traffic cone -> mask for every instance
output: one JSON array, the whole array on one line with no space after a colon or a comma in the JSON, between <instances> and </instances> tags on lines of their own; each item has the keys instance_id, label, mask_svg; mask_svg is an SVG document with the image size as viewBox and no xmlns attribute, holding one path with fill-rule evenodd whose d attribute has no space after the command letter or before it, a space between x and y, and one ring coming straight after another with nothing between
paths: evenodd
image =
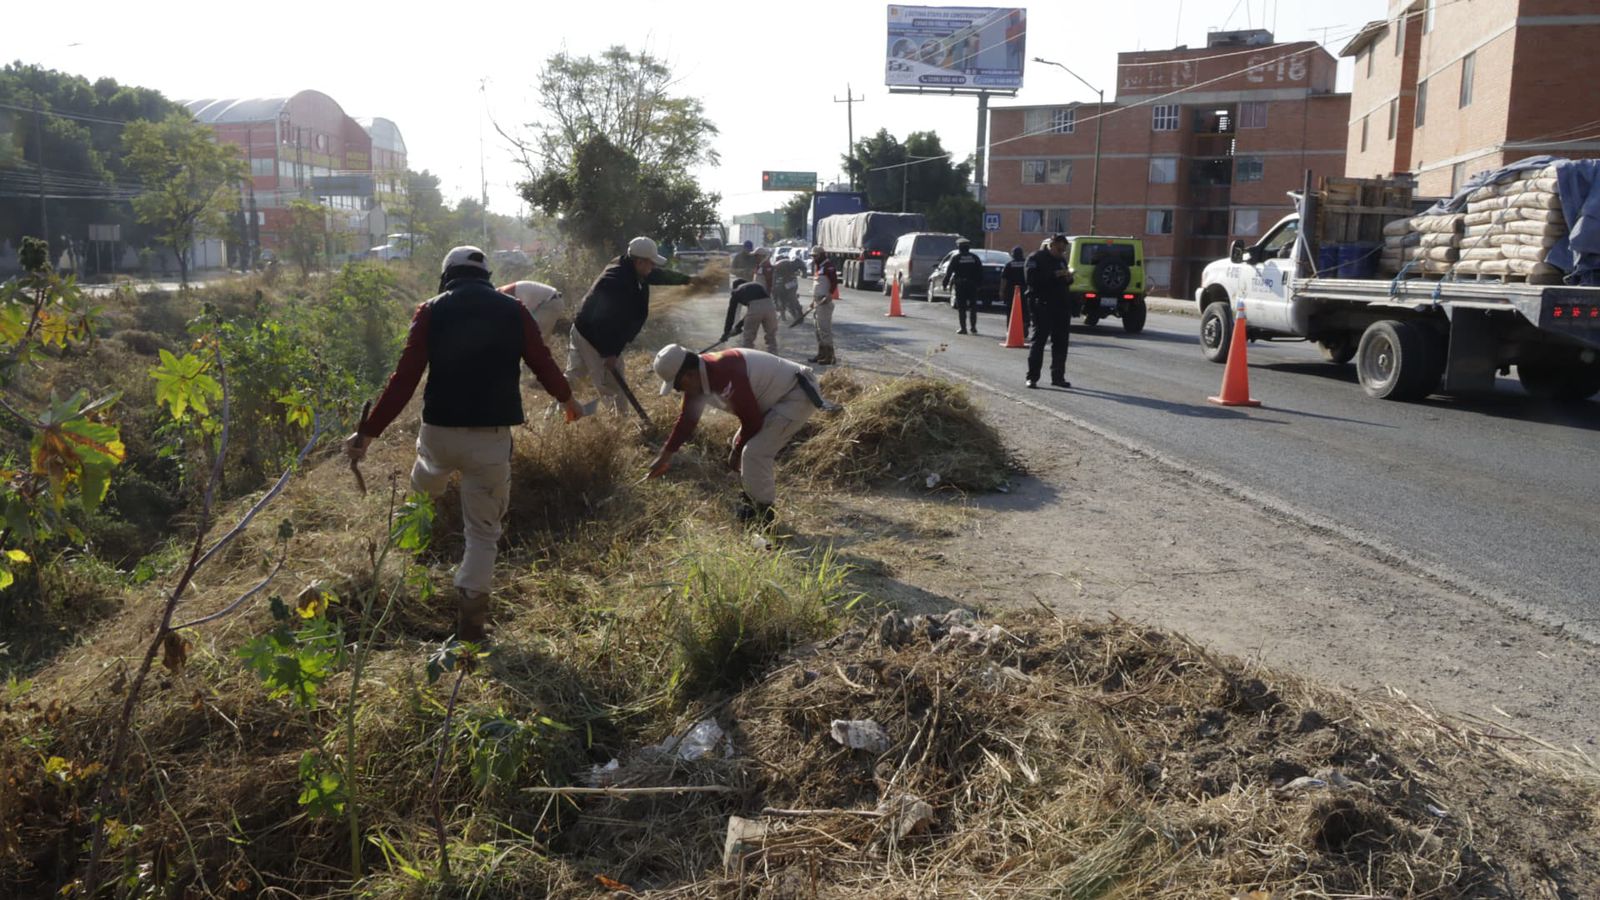
<instances>
[{"instance_id":1,"label":"traffic cone","mask_svg":"<svg viewBox=\"0 0 1600 900\"><path fill-rule=\"evenodd\" d=\"M1005 348L1011 349L1026 348L1026 343L1023 322L1023 301L1021 287L1014 289L1014 295L1008 329L1007 339L999 345Z\"/></svg>"},{"instance_id":2,"label":"traffic cone","mask_svg":"<svg viewBox=\"0 0 1600 900\"><path fill-rule=\"evenodd\" d=\"M1237 309L1228 357L1225 365L1221 395L1209 397L1209 401L1218 405L1234 407L1258 407L1262 404L1250 396L1247 355L1247 322L1242 305Z\"/></svg>"},{"instance_id":3,"label":"traffic cone","mask_svg":"<svg viewBox=\"0 0 1600 900\"><path fill-rule=\"evenodd\" d=\"M891 301L889 310L885 315L888 317L905 317L901 305L901 290L899 281L896 280L891 283Z\"/></svg>"}]
</instances>

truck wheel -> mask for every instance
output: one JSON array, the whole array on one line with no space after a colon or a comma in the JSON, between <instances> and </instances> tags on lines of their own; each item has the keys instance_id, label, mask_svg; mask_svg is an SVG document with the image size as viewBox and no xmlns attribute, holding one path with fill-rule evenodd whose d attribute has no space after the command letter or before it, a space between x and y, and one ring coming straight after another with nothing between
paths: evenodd
<instances>
[{"instance_id":1,"label":"truck wheel","mask_svg":"<svg viewBox=\"0 0 1600 900\"><path fill-rule=\"evenodd\" d=\"M1436 389L1444 367L1423 327L1411 322L1384 320L1373 324L1364 333L1357 348L1356 361L1359 380L1368 395L1375 398L1402 401L1422 400Z\"/></svg>"},{"instance_id":2,"label":"truck wheel","mask_svg":"<svg viewBox=\"0 0 1600 900\"><path fill-rule=\"evenodd\" d=\"M1125 301L1120 305L1119 312L1125 333L1132 335L1141 333L1145 326L1147 318L1147 305L1143 298L1130 301Z\"/></svg>"},{"instance_id":3,"label":"truck wheel","mask_svg":"<svg viewBox=\"0 0 1600 900\"><path fill-rule=\"evenodd\" d=\"M882 294L887 297L891 295L891 284L889 278L884 278L882 286ZM901 299L905 299L903 295Z\"/></svg>"},{"instance_id":4,"label":"truck wheel","mask_svg":"<svg viewBox=\"0 0 1600 900\"><path fill-rule=\"evenodd\" d=\"M1227 301L1219 301L1208 304L1203 310L1200 323L1200 342L1203 354L1206 359L1215 363L1225 363L1229 352L1233 330L1232 309Z\"/></svg>"},{"instance_id":5,"label":"truck wheel","mask_svg":"<svg viewBox=\"0 0 1600 900\"><path fill-rule=\"evenodd\" d=\"M1544 363L1519 363L1517 367L1519 379L1527 392L1532 396L1557 402L1570 403L1582 402L1600 392L1600 364L1579 364L1566 366Z\"/></svg>"},{"instance_id":6,"label":"truck wheel","mask_svg":"<svg viewBox=\"0 0 1600 900\"><path fill-rule=\"evenodd\" d=\"M1346 365L1355 357L1358 347L1358 341L1350 335L1342 335L1336 338L1318 341L1317 345L1324 360L1335 365Z\"/></svg>"}]
</instances>

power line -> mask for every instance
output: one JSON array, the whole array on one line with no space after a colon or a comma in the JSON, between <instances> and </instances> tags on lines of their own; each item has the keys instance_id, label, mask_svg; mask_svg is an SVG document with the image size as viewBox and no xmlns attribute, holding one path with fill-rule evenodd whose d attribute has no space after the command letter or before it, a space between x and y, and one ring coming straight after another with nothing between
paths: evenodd
<instances>
[{"instance_id":1,"label":"power line","mask_svg":"<svg viewBox=\"0 0 1600 900\"><path fill-rule=\"evenodd\" d=\"M18 106L10 103L0 102L0 109L4 109L31 114L40 114L54 117L107 125L126 126L131 121L146 121L141 119L129 120L120 120L70 113L65 113L52 110Z\"/></svg>"}]
</instances>

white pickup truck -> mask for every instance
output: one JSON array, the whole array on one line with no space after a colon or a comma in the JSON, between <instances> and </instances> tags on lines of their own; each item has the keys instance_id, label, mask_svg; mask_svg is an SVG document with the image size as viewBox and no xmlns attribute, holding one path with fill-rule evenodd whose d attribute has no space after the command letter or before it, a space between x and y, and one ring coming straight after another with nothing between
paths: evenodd
<instances>
[{"instance_id":1,"label":"white pickup truck","mask_svg":"<svg viewBox=\"0 0 1600 900\"><path fill-rule=\"evenodd\" d=\"M1600 392L1600 288L1482 281L1375 278L1350 279L1306 277L1307 259L1298 214L1280 220L1252 247L1236 241L1230 258L1207 265L1194 299L1201 312L1200 339L1203 354L1213 362L1225 362L1232 338L1234 309L1243 308L1250 340L1304 340L1316 343L1329 363L1343 365L1355 360L1360 383L1370 397L1417 401L1435 392L1466 393L1491 390L1497 373L1507 374L1514 365L1525 388L1535 396L1564 401L1583 401Z\"/></svg>"}]
</instances>

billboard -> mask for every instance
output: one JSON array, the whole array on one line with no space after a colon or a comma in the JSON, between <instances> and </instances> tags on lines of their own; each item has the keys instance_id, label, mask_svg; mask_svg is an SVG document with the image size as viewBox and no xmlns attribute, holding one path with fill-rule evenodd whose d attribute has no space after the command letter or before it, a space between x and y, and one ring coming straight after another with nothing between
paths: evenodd
<instances>
[{"instance_id":1,"label":"billboard","mask_svg":"<svg viewBox=\"0 0 1600 900\"><path fill-rule=\"evenodd\" d=\"M888 10L886 83L890 88L968 89L1016 90L1022 86L1025 40L1026 9L1016 8L937 7L889 5Z\"/></svg>"}]
</instances>

